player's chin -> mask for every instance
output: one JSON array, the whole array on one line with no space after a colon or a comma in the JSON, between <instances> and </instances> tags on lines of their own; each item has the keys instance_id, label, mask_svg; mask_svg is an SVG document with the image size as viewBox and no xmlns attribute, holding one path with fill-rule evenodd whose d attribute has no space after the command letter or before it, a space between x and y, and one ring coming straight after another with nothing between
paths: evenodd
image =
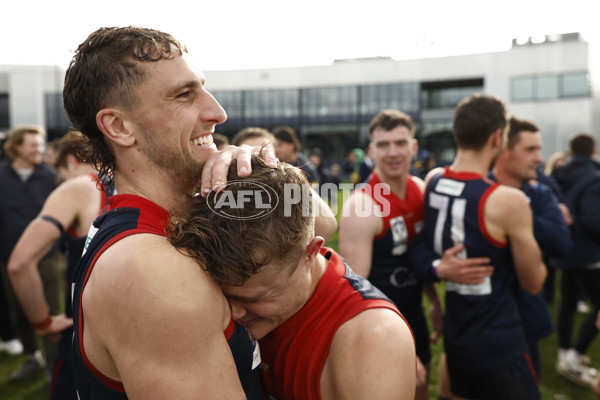
<instances>
[{"instance_id":1,"label":"player's chin","mask_svg":"<svg viewBox=\"0 0 600 400\"><path fill-rule=\"evenodd\" d=\"M192 145L191 148L192 155L195 160L201 164L204 165L209 158L217 152L216 145L212 144L209 146L202 146Z\"/></svg>"}]
</instances>

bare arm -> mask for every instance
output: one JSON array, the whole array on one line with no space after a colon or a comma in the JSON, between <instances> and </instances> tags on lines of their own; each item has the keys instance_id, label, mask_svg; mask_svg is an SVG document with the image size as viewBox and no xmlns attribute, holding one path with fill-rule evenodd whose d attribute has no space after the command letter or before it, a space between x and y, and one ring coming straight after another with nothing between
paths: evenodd
<instances>
[{"instance_id":1,"label":"bare arm","mask_svg":"<svg viewBox=\"0 0 600 400\"><path fill-rule=\"evenodd\" d=\"M519 282L523 289L528 292L534 294L538 293L541 289L547 274L546 267L541 258L541 252L533 232L533 220L532 213L525 195L522 191L508 187L502 186L491 194L485 208L485 219L491 235L497 238L501 236L503 231L510 244L515 268Z\"/></svg>"},{"instance_id":2,"label":"bare arm","mask_svg":"<svg viewBox=\"0 0 600 400\"><path fill-rule=\"evenodd\" d=\"M476 284L480 283L487 277L493 274L494 267L489 265L490 259L486 257L469 258L465 259L458 257L458 254L464 250L464 244L462 243L449 248L445 251L441 259L436 271L439 278L450 281L467 284Z\"/></svg>"},{"instance_id":3,"label":"bare arm","mask_svg":"<svg viewBox=\"0 0 600 400\"><path fill-rule=\"evenodd\" d=\"M314 226L315 236L321 236L327 241L336 232L338 227L337 220L333 212L329 206L319 195L314 189L311 189L312 193L313 208L315 216L315 228Z\"/></svg>"},{"instance_id":4,"label":"bare arm","mask_svg":"<svg viewBox=\"0 0 600 400\"><path fill-rule=\"evenodd\" d=\"M9 276L16 294L29 320L34 324L41 323L49 314L49 308L45 299L42 281L38 269L38 263L48 252L61 236L60 230L55 225L48 221L40 219L34 219L28 226L20 238L12 253L8 263ZM88 200L86 188L81 186L80 182L70 181L64 183L52 192L44 204L40 215L49 216L57 220L65 230L69 227L80 217L80 211ZM44 329L37 329L38 333L42 335L60 332L72 324L72 320L61 316L52 316L52 324Z\"/></svg>"},{"instance_id":5,"label":"bare arm","mask_svg":"<svg viewBox=\"0 0 600 400\"><path fill-rule=\"evenodd\" d=\"M359 275L368 278L371 270L373 240L382 229L383 225L380 217L375 215L375 209L376 205L371 197L361 192L354 192L347 200L344 204L340 221L339 244L339 252L346 260L353 270Z\"/></svg>"},{"instance_id":6,"label":"bare arm","mask_svg":"<svg viewBox=\"0 0 600 400\"><path fill-rule=\"evenodd\" d=\"M388 309L372 309L361 313L340 327L335 336L326 362L321 380L321 391L323 399L395 399L413 400L415 395L416 381L416 358L414 341L408 326L400 316Z\"/></svg>"},{"instance_id":7,"label":"bare arm","mask_svg":"<svg viewBox=\"0 0 600 400\"><path fill-rule=\"evenodd\" d=\"M179 253L164 238L153 235L134 235L115 244L100 257L89 280L83 296L84 330L84 345L89 359L105 375L122 382L130 399L163 399L167 398L188 399L208 398L221 399L240 399L244 396L233 359L223 331L229 321L230 311L224 296L205 271L191 259Z\"/></svg>"}]
</instances>

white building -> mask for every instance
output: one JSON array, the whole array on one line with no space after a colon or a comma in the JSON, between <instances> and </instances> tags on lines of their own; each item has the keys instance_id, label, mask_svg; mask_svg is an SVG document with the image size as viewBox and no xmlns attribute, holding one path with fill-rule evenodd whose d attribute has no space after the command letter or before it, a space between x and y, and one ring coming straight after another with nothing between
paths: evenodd
<instances>
[{"instance_id":1,"label":"white building","mask_svg":"<svg viewBox=\"0 0 600 400\"><path fill-rule=\"evenodd\" d=\"M382 108L396 108L411 114L417 124L417 133L421 146L436 154L438 159L449 160L454 155L453 140L450 133L453 108L459 100L475 92L483 92L497 96L506 102L510 113L520 118L530 119L540 127L544 138L544 157L567 148L568 139L573 133L584 132L594 134L600 143L599 65L593 45L584 41L578 33L546 36L543 43L519 43L516 39L509 51L449 57L408 60L394 60L387 58L340 60L326 66L230 71L205 71L207 87L226 109L229 119L217 130L231 137L242 127L259 126L270 129L277 125L290 125L296 129L306 149L320 147L328 158L340 160L353 148L366 146L368 121ZM0 67L0 130L31 123L43 124L53 137L61 134L69 126L60 104L64 72L57 67Z\"/></svg>"}]
</instances>

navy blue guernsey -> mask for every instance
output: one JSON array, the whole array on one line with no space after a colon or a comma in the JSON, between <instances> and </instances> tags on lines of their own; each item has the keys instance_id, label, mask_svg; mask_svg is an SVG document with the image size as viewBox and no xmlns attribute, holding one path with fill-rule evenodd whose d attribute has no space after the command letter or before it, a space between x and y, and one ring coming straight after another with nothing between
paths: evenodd
<instances>
[{"instance_id":1,"label":"navy blue guernsey","mask_svg":"<svg viewBox=\"0 0 600 400\"><path fill-rule=\"evenodd\" d=\"M73 329L70 327L61 332L56 362L53 374L53 380L48 397L52 400L59 400L76 399L73 365L72 349ZM77 237L77 233L73 229L69 229L61 236L66 249L67 263L66 278L66 282L73 282L75 277L75 270L83 251L87 236ZM97 174L90 174L90 176L97 185L101 197L100 206L97 213L99 213L107 206L109 197L114 193L114 185L105 185L98 180ZM73 318L72 306L71 285L66 285L64 294L65 314L68 318Z\"/></svg>"},{"instance_id":2,"label":"navy blue guernsey","mask_svg":"<svg viewBox=\"0 0 600 400\"><path fill-rule=\"evenodd\" d=\"M382 213L381 217L383 228L373 240L371 264L371 269L368 280L393 301L403 315L412 326L417 320L425 320L422 305L422 283L415 275L409 263L408 251L417 233L422 229L424 216L423 195L419 187L409 175L408 179L405 197L401 200L395 193L382 193L380 179L374 170L363 188L357 189L372 197L373 201L379 206Z\"/></svg>"},{"instance_id":3,"label":"navy blue guernsey","mask_svg":"<svg viewBox=\"0 0 600 400\"><path fill-rule=\"evenodd\" d=\"M473 173L455 173L447 167L444 172L433 177L428 184L425 197L425 232L427 242L440 257L446 249L460 243L465 243L465 250L458 255L462 258L473 257L489 257L495 269L493 275L480 284L472 285L446 282L446 311L444 323L445 348L449 362L462 369L482 372L493 369L527 352L527 345L514 295L516 288L516 276L509 245L495 240L489 235L484 220L484 209L488 196L500 185Z\"/></svg>"},{"instance_id":4,"label":"navy blue guernsey","mask_svg":"<svg viewBox=\"0 0 600 400\"><path fill-rule=\"evenodd\" d=\"M81 399L94 400L110 400L127 399L123 384L106 376L96 369L87 358L83 344L83 311L81 305L83 291L96 261L105 250L118 241L130 235L144 233L166 236L166 227L169 216L168 212L157 205L141 197L126 194L110 197L109 206L95 221L90 229L83 254L77 266L73 288L74 331L73 340L73 354L78 395ZM250 337L245 328L234 323L232 319L225 333L235 361L241 383L248 399L262 399L258 375L258 348Z\"/></svg>"}]
</instances>

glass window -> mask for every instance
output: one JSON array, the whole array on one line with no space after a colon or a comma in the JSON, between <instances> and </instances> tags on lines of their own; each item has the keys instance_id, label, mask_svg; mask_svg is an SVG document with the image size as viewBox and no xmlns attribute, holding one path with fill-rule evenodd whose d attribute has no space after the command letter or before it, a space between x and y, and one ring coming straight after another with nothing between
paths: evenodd
<instances>
[{"instance_id":1,"label":"glass window","mask_svg":"<svg viewBox=\"0 0 600 400\"><path fill-rule=\"evenodd\" d=\"M225 110L229 118L241 118L242 114L242 91L212 91L211 93L220 104Z\"/></svg>"},{"instance_id":2,"label":"glass window","mask_svg":"<svg viewBox=\"0 0 600 400\"><path fill-rule=\"evenodd\" d=\"M418 112L418 99L419 93L418 88L418 84L414 83L393 83L395 84L374 85L362 86L359 88L360 92L360 114L367 116L374 115L384 109L397 109L406 112Z\"/></svg>"},{"instance_id":3,"label":"glass window","mask_svg":"<svg viewBox=\"0 0 600 400\"><path fill-rule=\"evenodd\" d=\"M304 116L311 117L316 117L327 118L341 116L354 115L357 111L357 104L358 92L357 87L351 86L345 86L343 87L307 88L302 91L302 111Z\"/></svg>"},{"instance_id":4,"label":"glass window","mask_svg":"<svg viewBox=\"0 0 600 400\"><path fill-rule=\"evenodd\" d=\"M48 134L48 138L51 139L62 136L71 126L63 106L62 97L62 93L45 93L45 106L46 128Z\"/></svg>"},{"instance_id":5,"label":"glass window","mask_svg":"<svg viewBox=\"0 0 600 400\"><path fill-rule=\"evenodd\" d=\"M534 97L534 81L532 77L520 77L516 78L513 78L511 82L511 99L514 101L519 101L532 100Z\"/></svg>"},{"instance_id":6,"label":"glass window","mask_svg":"<svg viewBox=\"0 0 600 400\"><path fill-rule=\"evenodd\" d=\"M572 74L565 74L560 76L560 80L561 94L562 97L588 97L590 92L589 88L588 73L574 73Z\"/></svg>"},{"instance_id":7,"label":"glass window","mask_svg":"<svg viewBox=\"0 0 600 400\"><path fill-rule=\"evenodd\" d=\"M540 100L558 99L559 95L559 83L558 76L554 75L549 76L540 76L536 78L535 83L535 99Z\"/></svg>"}]
</instances>

